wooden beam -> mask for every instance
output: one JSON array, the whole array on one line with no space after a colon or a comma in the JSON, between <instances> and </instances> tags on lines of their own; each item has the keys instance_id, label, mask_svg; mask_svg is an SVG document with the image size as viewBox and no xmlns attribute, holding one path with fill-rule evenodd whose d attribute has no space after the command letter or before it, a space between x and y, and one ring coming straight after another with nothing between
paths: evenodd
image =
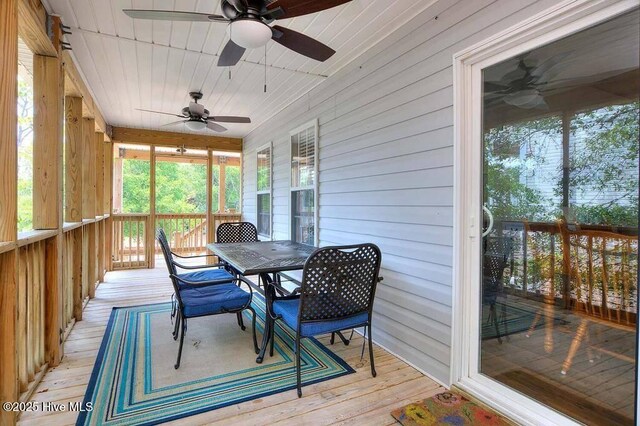
<instances>
[{"instance_id":1,"label":"wooden beam","mask_svg":"<svg viewBox=\"0 0 640 426\"><path fill-rule=\"evenodd\" d=\"M160 161L191 164L200 164L207 165L208 161L207 157L186 154L170 153L156 153L156 161ZM146 150L140 150L121 148L118 153L118 158L123 159L150 161L150 152ZM225 157L226 164L232 166L241 166L240 157ZM213 156L214 165L220 161L220 156Z\"/></svg>"},{"instance_id":2,"label":"wooden beam","mask_svg":"<svg viewBox=\"0 0 640 426\"><path fill-rule=\"evenodd\" d=\"M65 75L65 94L75 96L82 97L83 101L83 117L94 119L94 131L104 132L108 140L110 140L110 134L109 129L99 109L76 67L70 54L65 50L62 54L62 60L64 65Z\"/></svg>"},{"instance_id":3,"label":"wooden beam","mask_svg":"<svg viewBox=\"0 0 640 426\"><path fill-rule=\"evenodd\" d=\"M65 149L66 153L65 206L65 221L70 222L82 222L82 211L83 181L82 177L83 143L82 99L77 97L66 96L65 101L66 116L65 125L65 134L66 140Z\"/></svg>"},{"instance_id":4,"label":"wooden beam","mask_svg":"<svg viewBox=\"0 0 640 426\"><path fill-rule=\"evenodd\" d=\"M82 287L82 272L83 266L82 262L83 256L83 229L80 227L72 231L73 245L73 264L72 268L73 294L73 310L76 321L81 321L82 319L83 306Z\"/></svg>"},{"instance_id":5,"label":"wooden beam","mask_svg":"<svg viewBox=\"0 0 640 426\"><path fill-rule=\"evenodd\" d=\"M112 151L113 147L111 142L104 142L103 146L104 188L104 198L105 202L103 208L103 214L111 214L112 196L112 175L113 155Z\"/></svg>"},{"instance_id":6,"label":"wooden beam","mask_svg":"<svg viewBox=\"0 0 640 426\"><path fill-rule=\"evenodd\" d=\"M172 146L184 146L188 148L203 149L210 149L219 151L236 152L242 152L242 139L218 136L211 136L173 132L165 132L153 130L138 129L118 127L113 127L112 132L112 141L117 142L136 144Z\"/></svg>"},{"instance_id":7,"label":"wooden beam","mask_svg":"<svg viewBox=\"0 0 640 426\"><path fill-rule=\"evenodd\" d=\"M45 240L45 336L46 360L51 368L59 364L63 356L62 337L64 332L63 323L62 267L59 261L62 257L62 234L59 234L54 237Z\"/></svg>"},{"instance_id":8,"label":"wooden beam","mask_svg":"<svg viewBox=\"0 0 640 426\"><path fill-rule=\"evenodd\" d=\"M90 223L84 227L84 231L88 236L87 242L88 244L88 257L86 265L88 272L87 276L88 282L88 292L89 298L93 299L95 296L96 285L98 277L97 270L97 256L98 252L97 247L97 223Z\"/></svg>"},{"instance_id":9,"label":"wooden beam","mask_svg":"<svg viewBox=\"0 0 640 426\"><path fill-rule=\"evenodd\" d=\"M218 197L219 195L218 202L218 212L222 213L225 211L226 187L226 168L225 164L219 163L219 186Z\"/></svg>"},{"instance_id":10,"label":"wooden beam","mask_svg":"<svg viewBox=\"0 0 640 426\"><path fill-rule=\"evenodd\" d=\"M156 162L155 147L151 145L150 150L151 159L150 160L150 211L149 222L146 229L147 235L146 250L148 258L147 266L151 269L155 268L155 239L156 217Z\"/></svg>"},{"instance_id":11,"label":"wooden beam","mask_svg":"<svg viewBox=\"0 0 640 426\"><path fill-rule=\"evenodd\" d=\"M89 118L83 118L83 162L82 166L83 176L83 211L82 215L83 219L95 219L96 213L95 197L96 195L96 182L95 163L96 159L95 150L95 145L96 137L94 120Z\"/></svg>"},{"instance_id":12,"label":"wooden beam","mask_svg":"<svg viewBox=\"0 0 640 426\"><path fill-rule=\"evenodd\" d=\"M104 214L104 138L104 134L100 132L95 132L95 153L96 193L96 216L100 216Z\"/></svg>"},{"instance_id":13,"label":"wooden beam","mask_svg":"<svg viewBox=\"0 0 640 426\"><path fill-rule=\"evenodd\" d=\"M0 161L2 165L0 169L0 241L8 241L12 242L17 240L17 94L18 54L18 0L1 0L0 5ZM17 285L17 250L12 250L0 255L0 328L0 397L0 401L15 402L19 398L16 347ZM0 410L0 424L14 425L17 413L7 410Z\"/></svg>"},{"instance_id":14,"label":"wooden beam","mask_svg":"<svg viewBox=\"0 0 640 426\"><path fill-rule=\"evenodd\" d=\"M62 142L60 138L60 108L61 104L60 81L60 64L56 57L34 55L34 99L33 180L33 229L57 229L59 224L58 206L60 202L58 186L60 176L58 166L61 162Z\"/></svg>"},{"instance_id":15,"label":"wooden beam","mask_svg":"<svg viewBox=\"0 0 640 426\"><path fill-rule=\"evenodd\" d=\"M123 160L120 158L114 158L112 171L113 171L113 179L112 202L112 213L122 213L123 209Z\"/></svg>"},{"instance_id":16,"label":"wooden beam","mask_svg":"<svg viewBox=\"0 0 640 426\"><path fill-rule=\"evenodd\" d=\"M56 47L47 34L47 24L46 11L40 1L34 0L18 0L18 12L19 16L18 25L19 36L34 54L44 56L57 57L58 53Z\"/></svg>"},{"instance_id":17,"label":"wooden beam","mask_svg":"<svg viewBox=\"0 0 640 426\"><path fill-rule=\"evenodd\" d=\"M18 45L17 47L18 25L17 0L3 0L0 5L0 157L1 166L0 171L0 241L16 241L17 235L17 108Z\"/></svg>"}]
</instances>

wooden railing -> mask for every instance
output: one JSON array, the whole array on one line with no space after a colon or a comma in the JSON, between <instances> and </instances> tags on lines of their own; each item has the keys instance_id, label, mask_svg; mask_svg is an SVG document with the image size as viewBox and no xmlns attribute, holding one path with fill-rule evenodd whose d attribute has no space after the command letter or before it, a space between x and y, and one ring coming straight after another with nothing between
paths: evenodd
<instances>
[{"instance_id":1,"label":"wooden railing","mask_svg":"<svg viewBox=\"0 0 640 426\"><path fill-rule=\"evenodd\" d=\"M205 213L199 214L156 214L156 228L163 228L166 234L172 251L177 253L189 255L203 252L207 243L207 221ZM160 254L160 248L156 243L156 253Z\"/></svg>"},{"instance_id":2,"label":"wooden railing","mask_svg":"<svg viewBox=\"0 0 640 426\"><path fill-rule=\"evenodd\" d=\"M18 379L20 392L26 392L30 384L35 380L37 375L46 368L45 355L45 262L46 254L44 240L21 246L18 252L18 278L17 342Z\"/></svg>"},{"instance_id":3,"label":"wooden railing","mask_svg":"<svg viewBox=\"0 0 640 426\"><path fill-rule=\"evenodd\" d=\"M537 298L590 316L628 326L635 326L637 311L638 238L637 229L620 227L567 225L560 221L556 223L522 223L512 222L505 225L505 233L515 239L514 254L515 262L514 279L508 288L511 292L530 298Z\"/></svg>"},{"instance_id":4,"label":"wooden railing","mask_svg":"<svg viewBox=\"0 0 640 426\"><path fill-rule=\"evenodd\" d=\"M111 265L113 270L126 269L146 268L150 266L149 260L151 255L148 251L148 237L153 234L151 227L149 214L118 214L112 216L112 242Z\"/></svg>"},{"instance_id":5,"label":"wooden railing","mask_svg":"<svg viewBox=\"0 0 640 426\"><path fill-rule=\"evenodd\" d=\"M215 230L221 223L230 222L236 222L241 220L241 214L236 213L232 214L213 214L213 229L209 230L206 214L199 214L157 214L155 227L151 223L151 216L147 214L117 214L112 216L111 265L112 270L126 269L147 268L152 266L152 256L161 254L160 246L154 241L155 229L160 228L164 229L171 247L174 252L187 255L199 254L205 252L207 243L215 241Z\"/></svg>"}]
</instances>

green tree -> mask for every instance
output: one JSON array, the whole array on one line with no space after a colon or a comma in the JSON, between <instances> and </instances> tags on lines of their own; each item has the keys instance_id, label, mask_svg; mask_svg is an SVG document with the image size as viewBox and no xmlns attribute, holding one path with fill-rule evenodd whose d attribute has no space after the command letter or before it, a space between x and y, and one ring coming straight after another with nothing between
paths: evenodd
<instances>
[{"instance_id":1,"label":"green tree","mask_svg":"<svg viewBox=\"0 0 640 426\"><path fill-rule=\"evenodd\" d=\"M18 151L18 190L17 194L18 200L18 231L23 231L32 229L33 225L32 221L33 215L33 91L30 82L24 80L19 77L18 82L17 113L18 117L17 139Z\"/></svg>"}]
</instances>

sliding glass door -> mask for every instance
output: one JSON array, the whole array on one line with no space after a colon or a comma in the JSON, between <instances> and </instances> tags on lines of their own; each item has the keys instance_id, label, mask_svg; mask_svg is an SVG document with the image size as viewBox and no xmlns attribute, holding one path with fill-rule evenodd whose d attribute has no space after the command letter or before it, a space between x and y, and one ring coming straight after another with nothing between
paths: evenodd
<instances>
[{"instance_id":1,"label":"sliding glass door","mask_svg":"<svg viewBox=\"0 0 640 426\"><path fill-rule=\"evenodd\" d=\"M635 411L638 290L638 233L640 72L639 68L640 12L636 9L569 36L485 68L482 72L482 199L484 219L480 251L480 288L478 318L478 373L577 420L589 424L633 424Z\"/></svg>"}]
</instances>

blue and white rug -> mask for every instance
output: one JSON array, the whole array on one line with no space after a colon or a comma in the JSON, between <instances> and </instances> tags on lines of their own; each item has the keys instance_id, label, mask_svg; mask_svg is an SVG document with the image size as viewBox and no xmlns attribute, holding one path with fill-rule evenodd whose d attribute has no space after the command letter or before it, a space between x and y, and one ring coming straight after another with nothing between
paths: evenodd
<instances>
[{"instance_id":1,"label":"blue and white rug","mask_svg":"<svg viewBox=\"0 0 640 426\"><path fill-rule=\"evenodd\" d=\"M173 369L179 344L171 336L170 303L124 308L114 308L107 327L84 399L84 407L92 406L92 410L80 413L76 425L151 425L181 418L277 393L295 389L295 373L293 348L295 332L279 321L276 330L274 357L266 356L263 364L256 364L250 328L251 314L245 311L246 332L240 329L233 313L188 320L180 370ZM355 372L350 366L315 339L303 339L302 366L303 384L312 384ZM257 330L260 339L264 324L264 302L260 296L254 295L254 307L258 313Z\"/></svg>"}]
</instances>

